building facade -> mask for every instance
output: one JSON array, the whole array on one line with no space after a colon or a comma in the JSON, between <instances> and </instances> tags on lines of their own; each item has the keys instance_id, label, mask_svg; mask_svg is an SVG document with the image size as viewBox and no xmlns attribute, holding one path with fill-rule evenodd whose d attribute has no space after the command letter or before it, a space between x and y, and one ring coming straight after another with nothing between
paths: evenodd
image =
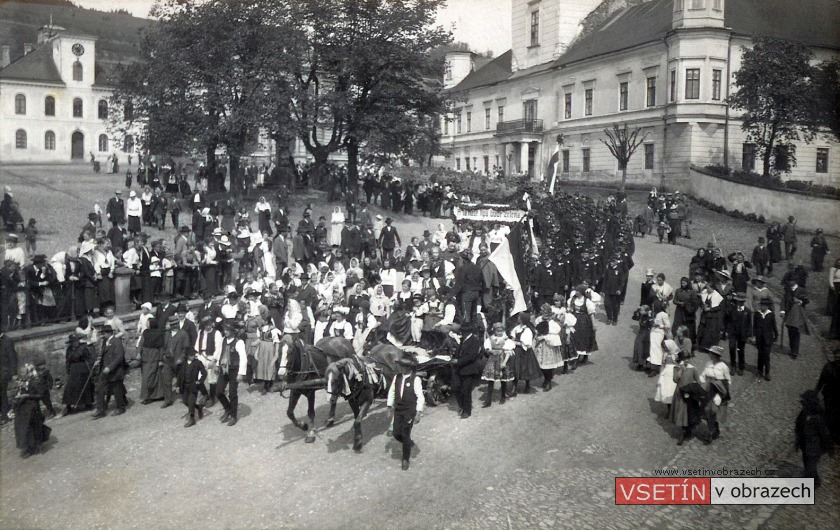
<instances>
[{"instance_id":1,"label":"building facade","mask_svg":"<svg viewBox=\"0 0 840 530\"><path fill-rule=\"evenodd\" d=\"M109 156L117 154L123 159L135 150L135 140L138 131L126 126L109 126L108 117L115 112L122 114L127 110L111 108L112 88L107 85L105 71L96 61L96 37L68 31L61 27L50 25L39 29L37 46L26 46L24 55L12 61L8 58L8 46L3 47L3 63L0 72L0 159L5 163L59 163L95 159L103 161Z\"/></svg>"},{"instance_id":2,"label":"building facade","mask_svg":"<svg viewBox=\"0 0 840 530\"><path fill-rule=\"evenodd\" d=\"M640 129L645 141L628 163L628 182L667 184L669 178L686 178L690 165L704 166L727 163L729 167L762 170L755 148L746 140L736 113L725 104L741 62L741 49L750 46L754 35L764 35L809 43L818 62L840 54L840 5L826 0L651 0L615 10L583 36L578 34L585 16L600 3L563 0L513 0L512 49L476 71L460 65L451 72L469 72L462 78L447 81L453 111L442 120L443 144L449 153L443 164L453 169L491 173L496 166L508 173L528 172L532 177L542 177L553 154L559 150L557 167L561 178L576 180L614 180L619 173L618 163L604 144L605 130L616 122ZM797 163L784 177L840 187L840 146L827 135L797 145ZM470 60L462 53L446 59L454 64ZM787 161L780 155L775 162L781 169ZM815 19L816 12L826 15Z\"/></svg>"}]
</instances>

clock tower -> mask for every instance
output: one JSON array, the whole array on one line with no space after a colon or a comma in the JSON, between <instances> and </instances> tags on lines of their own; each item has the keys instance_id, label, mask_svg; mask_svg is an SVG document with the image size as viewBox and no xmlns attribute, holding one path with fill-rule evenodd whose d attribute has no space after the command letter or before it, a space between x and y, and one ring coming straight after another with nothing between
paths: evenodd
<instances>
[{"instance_id":1,"label":"clock tower","mask_svg":"<svg viewBox=\"0 0 840 530\"><path fill-rule=\"evenodd\" d=\"M95 47L96 37L68 30L58 26L48 25L40 28L38 32L38 42L52 47L53 59L63 81L69 87L91 87L95 81Z\"/></svg>"}]
</instances>

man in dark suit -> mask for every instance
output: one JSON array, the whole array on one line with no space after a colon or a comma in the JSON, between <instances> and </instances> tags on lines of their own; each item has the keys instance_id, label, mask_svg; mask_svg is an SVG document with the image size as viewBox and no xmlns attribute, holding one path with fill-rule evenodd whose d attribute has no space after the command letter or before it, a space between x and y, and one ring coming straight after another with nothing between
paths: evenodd
<instances>
[{"instance_id":1,"label":"man in dark suit","mask_svg":"<svg viewBox=\"0 0 840 530\"><path fill-rule=\"evenodd\" d=\"M205 293L202 306L198 310L196 318L197 322L204 322L206 317L210 317L211 321L215 324L216 320L221 318L221 306L213 301L213 297L209 293Z\"/></svg>"},{"instance_id":2,"label":"man in dark suit","mask_svg":"<svg viewBox=\"0 0 840 530\"><path fill-rule=\"evenodd\" d=\"M103 341L100 357L97 362L100 366L100 370L96 384L96 411L92 418L99 419L106 415L107 404L106 398L112 394L115 398L117 407L112 416L122 415L126 409L126 389L123 382L125 375L125 351L122 339L114 336L114 330L109 324L105 324L101 329Z\"/></svg>"},{"instance_id":3,"label":"man in dark suit","mask_svg":"<svg viewBox=\"0 0 840 530\"><path fill-rule=\"evenodd\" d=\"M386 226L382 228L378 241L379 245L382 249L382 257L393 261L393 255L394 249L401 246L401 240L396 228L392 226L392 219L389 217L385 219Z\"/></svg>"},{"instance_id":4,"label":"man in dark suit","mask_svg":"<svg viewBox=\"0 0 840 530\"><path fill-rule=\"evenodd\" d=\"M178 327L186 333L189 340L188 344L193 345L197 337L197 325L191 320L187 319L188 309L187 305L181 302L176 309L176 313L178 320Z\"/></svg>"},{"instance_id":5,"label":"man in dark suit","mask_svg":"<svg viewBox=\"0 0 840 530\"><path fill-rule=\"evenodd\" d=\"M106 206L106 215L108 219L112 224L113 227L117 227L119 223L125 222L126 217L125 208L125 204L121 196L121 190L115 190L115 196L110 199L109 200Z\"/></svg>"},{"instance_id":6,"label":"man in dark suit","mask_svg":"<svg viewBox=\"0 0 840 530\"><path fill-rule=\"evenodd\" d=\"M482 341L476 334L478 328L474 322L465 322L461 326L462 339L457 352L453 360L453 392L459 407L460 418L465 419L471 417L472 407L472 392L478 382L483 369L482 362Z\"/></svg>"},{"instance_id":7,"label":"man in dark suit","mask_svg":"<svg viewBox=\"0 0 840 530\"><path fill-rule=\"evenodd\" d=\"M456 267L454 273L454 280L452 293L457 297L460 296L462 312L462 318L465 323L475 318L477 310L477 306L484 288L484 282L482 269L471 261L471 257L468 250L462 253L463 262L460 266Z\"/></svg>"},{"instance_id":8,"label":"man in dark suit","mask_svg":"<svg viewBox=\"0 0 840 530\"><path fill-rule=\"evenodd\" d=\"M745 293L739 292L734 295L735 305L731 309L726 322L726 329L729 341L730 366L734 373L737 367L737 375L743 375L745 364L745 344L750 335L752 315L745 307L746 296Z\"/></svg>"},{"instance_id":9,"label":"man in dark suit","mask_svg":"<svg viewBox=\"0 0 840 530\"><path fill-rule=\"evenodd\" d=\"M166 408L172 405L174 401L172 389L172 381L174 376L180 373L180 366L184 360L186 351L195 341L195 337L191 337L187 331L187 323L192 324L192 328L195 329L195 325L185 319L180 319L187 314L178 312L178 317L172 317L168 325L169 329L165 336L164 349L162 353L162 364L160 372L160 376L163 382L163 390L164 402L160 408ZM180 388L180 380L177 384Z\"/></svg>"},{"instance_id":10,"label":"man in dark suit","mask_svg":"<svg viewBox=\"0 0 840 530\"><path fill-rule=\"evenodd\" d=\"M772 300L769 297L761 299L760 304L761 310L754 318L755 327L754 332L758 354L757 365L759 376L763 376L765 380L770 381L770 355L772 346L778 337L778 330L774 314L771 308L773 304Z\"/></svg>"},{"instance_id":11,"label":"man in dark suit","mask_svg":"<svg viewBox=\"0 0 840 530\"><path fill-rule=\"evenodd\" d=\"M185 425L185 429L195 425L195 412L197 408L199 419L203 419L203 406L197 404L198 394L201 393L206 396L207 392L204 382L207 377L207 372L202 362L196 359L196 354L194 349L188 347L186 351L186 360L182 365L178 377L181 382L180 386L183 402L188 406L189 420Z\"/></svg>"}]
</instances>

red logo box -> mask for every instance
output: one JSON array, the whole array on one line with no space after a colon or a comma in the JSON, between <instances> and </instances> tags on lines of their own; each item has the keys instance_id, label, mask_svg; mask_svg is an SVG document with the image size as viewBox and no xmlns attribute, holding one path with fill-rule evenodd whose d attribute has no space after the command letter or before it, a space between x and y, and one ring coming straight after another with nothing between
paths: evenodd
<instances>
[{"instance_id":1,"label":"red logo box","mask_svg":"<svg viewBox=\"0 0 840 530\"><path fill-rule=\"evenodd\" d=\"M711 478L676 478L654 477L615 477L615 505L711 505Z\"/></svg>"}]
</instances>

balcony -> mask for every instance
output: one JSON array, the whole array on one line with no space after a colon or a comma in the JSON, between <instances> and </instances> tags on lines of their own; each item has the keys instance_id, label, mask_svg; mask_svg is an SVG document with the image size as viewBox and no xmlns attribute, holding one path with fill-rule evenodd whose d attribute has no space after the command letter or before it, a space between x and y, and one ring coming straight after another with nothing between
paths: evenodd
<instances>
[{"instance_id":1,"label":"balcony","mask_svg":"<svg viewBox=\"0 0 840 530\"><path fill-rule=\"evenodd\" d=\"M521 120L516 120L501 122L497 124L497 135L507 134L528 133L532 133L541 134L543 131L543 120L529 120L519 119Z\"/></svg>"}]
</instances>

